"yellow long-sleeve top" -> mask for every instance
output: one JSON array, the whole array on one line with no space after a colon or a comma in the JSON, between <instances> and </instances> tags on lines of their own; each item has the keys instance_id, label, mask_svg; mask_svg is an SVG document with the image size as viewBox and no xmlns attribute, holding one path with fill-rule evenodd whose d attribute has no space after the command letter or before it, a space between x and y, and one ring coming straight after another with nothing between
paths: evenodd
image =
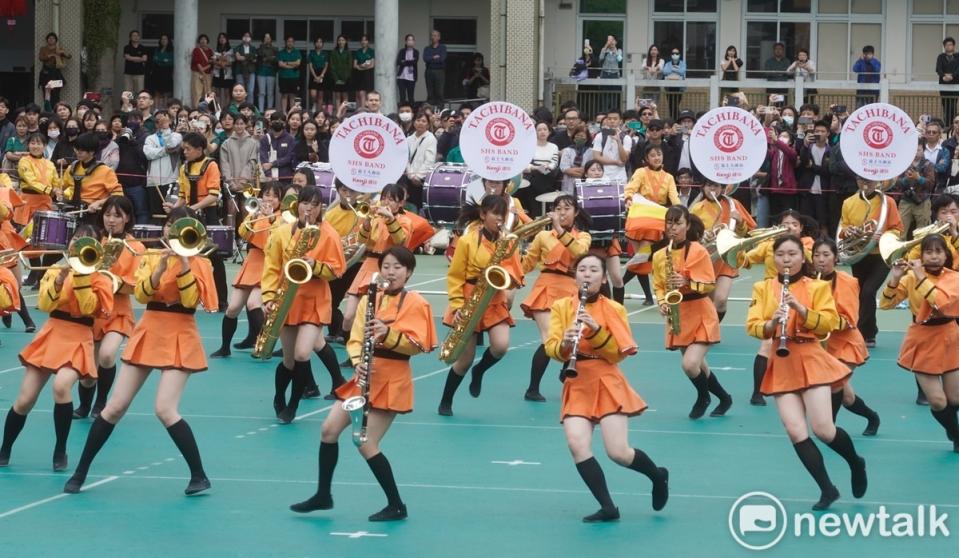
<instances>
[{"instance_id":1,"label":"yellow long-sleeve top","mask_svg":"<svg viewBox=\"0 0 959 558\"><path fill-rule=\"evenodd\" d=\"M64 172L63 179L63 193L66 200L74 199L74 189L80 187L80 201L89 204L113 195L123 195L123 190L113 169L103 164L92 166L92 171L86 168L78 161ZM76 184L75 175L80 178L81 184Z\"/></svg>"},{"instance_id":2,"label":"yellow long-sleeve top","mask_svg":"<svg viewBox=\"0 0 959 558\"><path fill-rule=\"evenodd\" d=\"M436 348L436 334L430 305L420 294L409 291L401 291L395 294L378 293L377 298L378 306L374 313L375 317L386 324L389 330L383 341L377 344L376 348L410 356L425 352L430 352ZM362 349L365 338L365 321L358 316L351 329L351 336L347 344L347 352L354 366L361 362ZM358 309L364 316L368 302L368 295L364 295L360 298Z\"/></svg>"},{"instance_id":3,"label":"yellow long-sleeve top","mask_svg":"<svg viewBox=\"0 0 959 558\"><path fill-rule=\"evenodd\" d=\"M885 201L887 208L887 217L885 225L879 232L896 231L901 236L903 232L902 223L895 200L890 196L875 193L871 199L864 199L859 191L842 201L840 229L844 229L851 226L862 226L865 221L872 219L878 222L881 209L881 201ZM878 243L869 254L878 254Z\"/></svg>"},{"instance_id":4,"label":"yellow long-sleeve top","mask_svg":"<svg viewBox=\"0 0 959 558\"><path fill-rule=\"evenodd\" d=\"M631 199L633 195L638 193L649 200L664 206L681 204L677 188L673 176L661 169L656 171L644 167L635 171L631 179L624 189L625 199Z\"/></svg>"},{"instance_id":5,"label":"yellow long-sleeve top","mask_svg":"<svg viewBox=\"0 0 959 558\"><path fill-rule=\"evenodd\" d=\"M564 231L562 235L557 235L555 231L541 231L534 238L522 260L522 268L524 273L528 273L538 266L542 269L547 269L565 273L569 272L575 260L588 252L591 242L591 237L589 233L575 230L569 231Z\"/></svg>"},{"instance_id":6,"label":"yellow long-sleeve top","mask_svg":"<svg viewBox=\"0 0 959 558\"><path fill-rule=\"evenodd\" d=\"M950 235L944 233L943 237L946 242L946 246L952 256L953 261L952 270L959 270L959 238L954 238ZM921 259L921 245L917 244L908 253L905 258L908 261Z\"/></svg>"},{"instance_id":7,"label":"yellow long-sleeve top","mask_svg":"<svg viewBox=\"0 0 959 558\"><path fill-rule=\"evenodd\" d=\"M586 303L585 309L601 328L592 331L585 325L576 352L589 357L598 357L611 364L617 364L628 356L637 352L637 347L633 339L626 312L622 305L601 296L594 301ZM571 358L571 352L563 351L562 343L565 331L574 325L579 304L578 299L571 297L557 300L551 311L547 338L545 348L547 356L562 363Z\"/></svg>"},{"instance_id":8,"label":"yellow long-sleeve top","mask_svg":"<svg viewBox=\"0 0 959 558\"><path fill-rule=\"evenodd\" d=\"M484 271L489 266L495 247L495 242L488 237L483 226L475 226L469 228L457 242L455 251L447 273L447 289L449 300L449 308L455 311L463 307L465 303L464 292L466 283L482 280ZM519 256L514 250L513 255L498 264L506 269L515 285L522 285L524 277Z\"/></svg>"},{"instance_id":9,"label":"yellow long-sleeve top","mask_svg":"<svg viewBox=\"0 0 959 558\"><path fill-rule=\"evenodd\" d=\"M248 242L251 246L261 250L265 249L273 225L280 216L280 212L274 212L271 219L267 219L251 214L246 217L238 230L240 237Z\"/></svg>"},{"instance_id":10,"label":"yellow long-sleeve top","mask_svg":"<svg viewBox=\"0 0 959 558\"><path fill-rule=\"evenodd\" d=\"M412 223L404 214L398 214L390 224L384 218L373 218L370 230L366 230L362 225L359 229L359 241L367 245L367 253L380 254L394 245L405 246L407 239L412 235Z\"/></svg>"},{"instance_id":11,"label":"yellow long-sleeve top","mask_svg":"<svg viewBox=\"0 0 959 558\"><path fill-rule=\"evenodd\" d=\"M195 308L201 304L209 311L215 311L219 305L212 275L212 265L206 258L198 257L189 258L189 268L183 269L179 256L168 256L167 268L161 276L158 286L152 283L152 275L159 265L162 255L149 253L141 256L140 265L136 273L136 284L133 292L138 302L145 304L153 302L169 305L180 305L186 308Z\"/></svg>"},{"instance_id":12,"label":"yellow long-sleeve top","mask_svg":"<svg viewBox=\"0 0 959 558\"><path fill-rule=\"evenodd\" d=\"M340 236L344 238L355 232L358 232L360 221L353 209L349 207L345 207L338 203L326 210L323 216L324 221L330 223Z\"/></svg>"},{"instance_id":13,"label":"yellow long-sleeve top","mask_svg":"<svg viewBox=\"0 0 959 558\"><path fill-rule=\"evenodd\" d=\"M20 189L25 193L41 194L50 195L53 189L63 187L63 182L57 172L54 164L48 158L28 156L21 157L17 167L20 178Z\"/></svg>"},{"instance_id":14,"label":"yellow long-sleeve top","mask_svg":"<svg viewBox=\"0 0 959 558\"><path fill-rule=\"evenodd\" d=\"M764 278L768 279L776 276L777 272L775 263L773 246L775 241L774 239L770 239L761 243L751 250L744 253L740 253L740 258L741 266L748 269L754 265L760 263L764 263ZM805 262L812 263L812 247L815 241L810 237L802 237L801 240L804 250Z\"/></svg>"},{"instance_id":15,"label":"yellow long-sleeve top","mask_svg":"<svg viewBox=\"0 0 959 558\"><path fill-rule=\"evenodd\" d=\"M321 296L328 299L329 289L327 282L342 276L346 265L340 238L336 231L326 220L319 222L319 239L315 247L301 257L314 260L313 279L299 287L298 294L302 296ZM284 279L283 270L291 255L291 251L298 241L302 232L300 228L293 229L295 224L284 224L274 229L269 238L265 252L265 259L261 285L263 302L269 302L275 300L281 284Z\"/></svg>"},{"instance_id":16,"label":"yellow long-sleeve top","mask_svg":"<svg viewBox=\"0 0 959 558\"><path fill-rule=\"evenodd\" d=\"M109 317L113 310L113 286L111 280L101 274L78 275L72 272L67 275L58 293L55 283L61 269L55 268L47 271L41 280L38 301L38 307L41 311L49 313L56 311L64 312L75 318Z\"/></svg>"},{"instance_id":17,"label":"yellow long-sleeve top","mask_svg":"<svg viewBox=\"0 0 959 558\"><path fill-rule=\"evenodd\" d=\"M681 247L673 247L671 254L673 270L689 280L689 284L679 291L685 295L693 293L705 295L715 290L715 274L713 265L707 249L697 242L687 242ZM654 253L652 258L654 292L658 301L663 301L667 291L672 290L667 287L666 260L667 249L663 248Z\"/></svg>"},{"instance_id":18,"label":"yellow long-sleeve top","mask_svg":"<svg viewBox=\"0 0 959 558\"><path fill-rule=\"evenodd\" d=\"M19 286L16 278L9 268L0 267L0 314L13 312L19 310Z\"/></svg>"},{"instance_id":19,"label":"yellow long-sleeve top","mask_svg":"<svg viewBox=\"0 0 959 558\"><path fill-rule=\"evenodd\" d=\"M809 341L824 338L828 333L840 327L840 319L832 292L830 283L806 277L792 276L790 280L789 291L807 310L806 320L800 321L797 311L790 309L786 330L789 338ZM778 337L780 333L778 326L769 336L765 333L764 328L767 321L771 319L779 307L782 293L782 284L778 276L754 284L750 306L747 314L746 329L748 334L759 339Z\"/></svg>"},{"instance_id":20,"label":"yellow long-sleeve top","mask_svg":"<svg viewBox=\"0 0 959 558\"><path fill-rule=\"evenodd\" d=\"M890 288L887 283L884 287L879 302L879 308L884 309L893 309L903 300L908 300L908 304L916 322L925 321L946 307L954 296L953 289L943 289L946 284L954 286L959 273L945 268L939 276L928 273L922 280L918 280L911 270L901 278L896 288Z\"/></svg>"},{"instance_id":21,"label":"yellow long-sleeve top","mask_svg":"<svg viewBox=\"0 0 959 558\"><path fill-rule=\"evenodd\" d=\"M729 203L731 202L736 210L740 214L740 218L736 223L735 234L740 237L745 236L748 232L756 227L755 221L743 205L732 197L721 198L720 204L706 199L700 199L689 209L690 213L699 217L703 222L706 231L713 229L718 223L728 224L730 217Z\"/></svg>"}]
</instances>

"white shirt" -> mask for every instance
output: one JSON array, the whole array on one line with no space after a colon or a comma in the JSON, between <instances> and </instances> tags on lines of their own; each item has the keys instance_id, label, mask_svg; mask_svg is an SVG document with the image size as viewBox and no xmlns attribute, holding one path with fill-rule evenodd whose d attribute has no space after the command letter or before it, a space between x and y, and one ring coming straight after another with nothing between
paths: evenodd
<instances>
[{"instance_id":1,"label":"white shirt","mask_svg":"<svg viewBox=\"0 0 959 558\"><path fill-rule=\"evenodd\" d=\"M826 146L819 147L818 143L815 143L810 146L810 151L813 161L817 166L821 166L824 155L826 150ZM821 176L816 175L810 189L810 194L822 194L821 181Z\"/></svg>"},{"instance_id":2,"label":"white shirt","mask_svg":"<svg viewBox=\"0 0 959 558\"><path fill-rule=\"evenodd\" d=\"M593 148L594 152L601 152L602 156L609 159L621 160L619 148L616 142L608 138L604 147L602 142L603 138L603 133L597 133L594 139ZM625 166L625 162L617 165L604 164L604 178L615 181L616 180L627 182L628 178ZM627 153L631 151L633 142L632 138L628 134L622 137L622 145Z\"/></svg>"},{"instance_id":3,"label":"white shirt","mask_svg":"<svg viewBox=\"0 0 959 558\"><path fill-rule=\"evenodd\" d=\"M404 66L400 74L399 78L408 81L414 81L413 70L413 66ZM405 60L413 60L413 48L405 48Z\"/></svg>"},{"instance_id":4,"label":"white shirt","mask_svg":"<svg viewBox=\"0 0 959 558\"><path fill-rule=\"evenodd\" d=\"M937 143L934 147L930 148L929 149L928 144L924 144L924 155L925 159L934 165L936 164L939 153L941 147L941 143Z\"/></svg>"}]
</instances>

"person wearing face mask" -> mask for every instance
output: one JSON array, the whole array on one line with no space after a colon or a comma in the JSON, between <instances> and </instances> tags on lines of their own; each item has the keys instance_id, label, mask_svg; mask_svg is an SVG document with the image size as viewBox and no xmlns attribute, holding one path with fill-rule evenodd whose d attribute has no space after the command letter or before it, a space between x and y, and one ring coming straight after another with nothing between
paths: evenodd
<instances>
[{"instance_id":1,"label":"person wearing face mask","mask_svg":"<svg viewBox=\"0 0 959 558\"><path fill-rule=\"evenodd\" d=\"M109 129L109 125L105 122L101 121L96 124L93 131L98 140L98 148L96 154L96 160L106 165L115 171L119 164L119 148L117 144L113 139L113 134Z\"/></svg>"},{"instance_id":2,"label":"person wearing face mask","mask_svg":"<svg viewBox=\"0 0 959 558\"><path fill-rule=\"evenodd\" d=\"M72 117L64 121L60 129L60 135L50 159L56 166L58 170L62 172L65 167L76 158L74 147L74 143L80 132L80 122L76 118Z\"/></svg>"},{"instance_id":3,"label":"person wearing face mask","mask_svg":"<svg viewBox=\"0 0 959 558\"><path fill-rule=\"evenodd\" d=\"M399 93L399 102L414 103L414 94L417 78L419 57L420 53L415 47L415 37L411 34L407 34L404 40L404 47L400 49L397 54L395 63L396 69L396 82Z\"/></svg>"},{"instance_id":4,"label":"person wearing face mask","mask_svg":"<svg viewBox=\"0 0 959 558\"><path fill-rule=\"evenodd\" d=\"M572 136L572 145L563 149L560 155L559 169L562 173L562 183L561 190L567 194L575 194L575 180L585 178L585 165L592 160L593 154L590 143L588 130L582 122L570 129Z\"/></svg>"},{"instance_id":5,"label":"person wearing face mask","mask_svg":"<svg viewBox=\"0 0 959 558\"><path fill-rule=\"evenodd\" d=\"M286 182L293 175L296 140L286 130L282 117L274 116L269 125L269 132L260 139L259 156L261 167L268 180Z\"/></svg>"},{"instance_id":6,"label":"person wearing face mask","mask_svg":"<svg viewBox=\"0 0 959 558\"><path fill-rule=\"evenodd\" d=\"M47 140L44 149L44 157L48 159L52 160L56 148L60 141L61 131L63 124L57 117L53 119L45 122L41 127L42 134Z\"/></svg>"},{"instance_id":7,"label":"person wearing face mask","mask_svg":"<svg viewBox=\"0 0 959 558\"><path fill-rule=\"evenodd\" d=\"M687 66L685 61L682 56L680 49L673 47L669 60L664 66L663 70L664 80L669 81L681 81L686 79ZM682 95L686 88L679 87L665 87L669 110L669 118L676 118L678 108L682 99Z\"/></svg>"},{"instance_id":8,"label":"person wearing face mask","mask_svg":"<svg viewBox=\"0 0 959 558\"><path fill-rule=\"evenodd\" d=\"M248 32L244 32L240 44L234 47L234 55L236 62L236 84L243 86L250 99L254 99L254 92L256 79L257 61L256 57L257 49L252 44L251 34Z\"/></svg>"},{"instance_id":9,"label":"person wearing face mask","mask_svg":"<svg viewBox=\"0 0 959 558\"><path fill-rule=\"evenodd\" d=\"M394 120L397 121L400 126L403 130L406 136L410 136L414 133L413 120L414 111L412 103L405 101L400 101L398 104L398 108ZM390 117L393 118L392 114Z\"/></svg>"}]
</instances>

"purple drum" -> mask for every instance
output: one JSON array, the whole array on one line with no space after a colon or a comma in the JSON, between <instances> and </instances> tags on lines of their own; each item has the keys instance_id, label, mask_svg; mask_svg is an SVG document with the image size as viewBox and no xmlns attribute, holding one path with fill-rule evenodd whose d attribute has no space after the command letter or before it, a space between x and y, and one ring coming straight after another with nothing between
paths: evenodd
<instances>
[{"instance_id":1,"label":"purple drum","mask_svg":"<svg viewBox=\"0 0 959 558\"><path fill-rule=\"evenodd\" d=\"M63 250L67 248L76 228L76 218L52 211L38 211L32 215L32 231L30 241L31 246L35 249Z\"/></svg>"},{"instance_id":2,"label":"purple drum","mask_svg":"<svg viewBox=\"0 0 959 558\"><path fill-rule=\"evenodd\" d=\"M231 257L234 253L235 232L233 227L229 226L211 225L206 227L208 238L218 247L215 253L223 257Z\"/></svg>"},{"instance_id":3,"label":"purple drum","mask_svg":"<svg viewBox=\"0 0 959 558\"><path fill-rule=\"evenodd\" d=\"M455 223L466 200L467 185L479 178L463 164L440 164L433 168L427 176L423 188L423 197L422 214L431 224L437 227L450 226Z\"/></svg>"},{"instance_id":4,"label":"purple drum","mask_svg":"<svg viewBox=\"0 0 959 558\"><path fill-rule=\"evenodd\" d=\"M317 189L319 189L322 195L322 202L326 207L330 207L334 202L337 196L336 190L334 184L334 174L331 165L327 163L318 163L306 164L299 165L298 170L305 167L308 168L313 172Z\"/></svg>"},{"instance_id":5,"label":"purple drum","mask_svg":"<svg viewBox=\"0 0 959 558\"><path fill-rule=\"evenodd\" d=\"M135 239L157 239L162 237L163 227L158 225L138 224L139 225L134 225L132 233Z\"/></svg>"},{"instance_id":6,"label":"purple drum","mask_svg":"<svg viewBox=\"0 0 959 558\"><path fill-rule=\"evenodd\" d=\"M594 240L610 240L624 231L625 217L624 185L620 182L613 182L606 180L600 179L596 180L576 180L576 193L582 207L592 219L591 235Z\"/></svg>"}]
</instances>

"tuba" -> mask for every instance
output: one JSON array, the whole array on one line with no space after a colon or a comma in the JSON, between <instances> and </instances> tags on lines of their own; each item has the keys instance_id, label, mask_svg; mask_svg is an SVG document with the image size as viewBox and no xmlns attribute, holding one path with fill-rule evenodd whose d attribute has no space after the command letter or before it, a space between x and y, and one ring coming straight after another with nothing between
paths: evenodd
<instances>
[{"instance_id":1,"label":"tuba","mask_svg":"<svg viewBox=\"0 0 959 558\"><path fill-rule=\"evenodd\" d=\"M276 342L279 338L280 332L295 298L298 287L312 279L313 273L312 269L303 258L310 251L317 246L320 236L320 227L313 225L308 225L301 230L298 238L294 244L287 249L288 258L283 269L284 277L277 291L275 300L279 301L274 310L265 316L264 322L260 334L256 340L252 355L256 359L267 360L271 358Z\"/></svg>"},{"instance_id":2,"label":"tuba","mask_svg":"<svg viewBox=\"0 0 959 558\"><path fill-rule=\"evenodd\" d=\"M726 223L718 222L709 230L705 231L703 237L703 245L709 253L713 261L720 259L720 255L717 249L717 238L723 230L727 230L732 231L734 238L737 225L736 220L732 217L732 213L735 207L731 199L728 195L717 196L715 197L709 194L705 194L706 199L710 200L716 204L720 211L720 218L723 207L723 201L725 201L729 210L730 217Z\"/></svg>"},{"instance_id":3,"label":"tuba","mask_svg":"<svg viewBox=\"0 0 959 558\"><path fill-rule=\"evenodd\" d=\"M908 254L916 245L920 244L924 237L934 234L940 234L949 229L951 224L940 221L924 227L918 228L913 231L913 239L909 241L901 241L897 233L893 231L888 231L882 234L878 243L880 254L887 266L891 267L899 260L905 258Z\"/></svg>"},{"instance_id":4,"label":"tuba","mask_svg":"<svg viewBox=\"0 0 959 558\"><path fill-rule=\"evenodd\" d=\"M352 438L355 445L360 448L367 440L367 427L369 411L371 407L369 394L375 343L371 334L366 333L362 347L361 358L366 370L365 374L358 378L357 383L361 390L361 395L347 398L342 404L342 408L349 414L353 427ZM367 292L368 299L366 307L365 320L366 328L375 318L377 289L384 289L389 286L389 282L383 278L378 273L374 273Z\"/></svg>"},{"instance_id":5,"label":"tuba","mask_svg":"<svg viewBox=\"0 0 959 558\"><path fill-rule=\"evenodd\" d=\"M681 332L680 311L680 305L683 300L683 294L678 290L672 290L665 293L663 302L667 305L669 310L668 319L672 334L677 335ZM666 249L665 273L667 277L667 282L674 272L672 257L672 248L673 242L671 239Z\"/></svg>"},{"instance_id":6,"label":"tuba","mask_svg":"<svg viewBox=\"0 0 959 558\"><path fill-rule=\"evenodd\" d=\"M552 221L552 217L544 217L523 225L509 233L502 234L496 243L494 251L483 275L483 280L478 282L470 297L460 310L449 332L440 349L439 358L447 364L451 364L459 358L481 317L485 312L495 292L508 289L512 282L509 273L499 264L513 254L520 241L538 233Z\"/></svg>"},{"instance_id":7,"label":"tuba","mask_svg":"<svg viewBox=\"0 0 959 558\"><path fill-rule=\"evenodd\" d=\"M888 206L884 195L878 188L876 192L880 197L880 212L878 220L868 219L868 211L866 221L861 226L850 226L844 230L841 223L837 228L836 234L839 263L850 265L856 263L864 258L876 247L877 241L873 238L876 232L885 229L888 213ZM869 201L861 190L858 195L869 205Z\"/></svg>"}]
</instances>

